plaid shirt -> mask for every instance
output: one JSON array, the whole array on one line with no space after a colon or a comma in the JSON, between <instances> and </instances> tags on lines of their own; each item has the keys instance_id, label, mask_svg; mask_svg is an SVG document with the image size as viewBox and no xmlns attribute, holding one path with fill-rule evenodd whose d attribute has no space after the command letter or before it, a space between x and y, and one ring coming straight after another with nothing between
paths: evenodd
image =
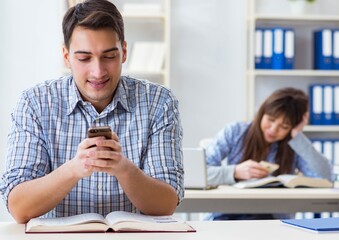
<instances>
[{"instance_id":1,"label":"plaid shirt","mask_svg":"<svg viewBox=\"0 0 339 240\"><path fill-rule=\"evenodd\" d=\"M8 140L8 156L6 168L0 184L0 189L7 206L9 192L17 185L23 182L45 176L75 156L80 142L86 138L88 128L94 125L99 126L108 125L118 134L124 155L148 175L168 183L176 190L179 200L183 199L183 171L181 146L182 142L182 131L178 109L178 102L171 92L162 86L145 81L136 80L125 76L121 77L119 84L112 102L99 114L89 102L83 101L72 77L68 76L55 80L50 80L24 92L12 116L12 123ZM53 209L43 217L58 217L93 212L105 215L112 211L122 210L132 212L137 211L125 194L116 178L105 173L97 172L88 177L81 179L67 196Z\"/></svg>"}]
</instances>

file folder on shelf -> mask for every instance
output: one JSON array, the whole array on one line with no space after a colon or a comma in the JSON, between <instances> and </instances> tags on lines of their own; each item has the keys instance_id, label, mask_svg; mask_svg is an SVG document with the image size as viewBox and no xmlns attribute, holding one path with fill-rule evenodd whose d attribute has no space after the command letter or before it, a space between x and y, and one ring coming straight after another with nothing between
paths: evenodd
<instances>
[{"instance_id":1,"label":"file folder on shelf","mask_svg":"<svg viewBox=\"0 0 339 240\"><path fill-rule=\"evenodd\" d=\"M333 30L333 69L339 70L339 29L335 30Z\"/></svg>"},{"instance_id":2,"label":"file folder on shelf","mask_svg":"<svg viewBox=\"0 0 339 240\"><path fill-rule=\"evenodd\" d=\"M255 68L258 69L262 69L263 67L263 29L257 28L255 31Z\"/></svg>"},{"instance_id":3,"label":"file folder on shelf","mask_svg":"<svg viewBox=\"0 0 339 240\"><path fill-rule=\"evenodd\" d=\"M295 57L295 34L294 30L290 29L286 29L284 35L284 68L287 69L294 69Z\"/></svg>"},{"instance_id":4,"label":"file folder on shelf","mask_svg":"<svg viewBox=\"0 0 339 240\"><path fill-rule=\"evenodd\" d=\"M279 70L284 69L284 29L282 28L274 28L273 31L273 46L272 65L272 69L277 69Z\"/></svg>"},{"instance_id":5,"label":"file folder on shelf","mask_svg":"<svg viewBox=\"0 0 339 240\"><path fill-rule=\"evenodd\" d=\"M313 125L322 125L323 105L323 89L321 85L319 84L314 84L312 85L311 85L309 90L310 102L310 123Z\"/></svg>"},{"instance_id":6,"label":"file folder on shelf","mask_svg":"<svg viewBox=\"0 0 339 240\"><path fill-rule=\"evenodd\" d=\"M333 100L334 100L333 95L333 86L328 84L324 84L326 85L323 85L323 109L322 124L327 125L333 125L334 123L334 119Z\"/></svg>"},{"instance_id":7,"label":"file folder on shelf","mask_svg":"<svg viewBox=\"0 0 339 240\"><path fill-rule=\"evenodd\" d=\"M321 29L323 30L315 31L314 34L314 69L323 70L329 70L333 69L332 58L333 58L332 49L332 31L329 29Z\"/></svg>"},{"instance_id":8,"label":"file folder on shelf","mask_svg":"<svg viewBox=\"0 0 339 240\"><path fill-rule=\"evenodd\" d=\"M263 51L263 68L266 69L271 69L272 67L272 63L273 45L273 36L272 29L265 29L264 32Z\"/></svg>"}]
</instances>

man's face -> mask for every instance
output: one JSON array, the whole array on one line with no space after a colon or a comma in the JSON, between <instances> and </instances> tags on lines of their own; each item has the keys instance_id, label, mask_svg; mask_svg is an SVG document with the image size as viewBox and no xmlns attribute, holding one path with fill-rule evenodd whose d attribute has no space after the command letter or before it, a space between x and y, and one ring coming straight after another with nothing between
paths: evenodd
<instances>
[{"instance_id":1,"label":"man's face","mask_svg":"<svg viewBox=\"0 0 339 240\"><path fill-rule=\"evenodd\" d=\"M86 101L90 101L99 113L111 102L115 90L118 84L122 69L122 65L126 60L126 42L122 45L116 33L111 29L92 30L81 27L76 27L71 37L69 49L64 48L63 51L64 59L67 66L71 69L74 79L82 97Z\"/></svg>"}]
</instances>

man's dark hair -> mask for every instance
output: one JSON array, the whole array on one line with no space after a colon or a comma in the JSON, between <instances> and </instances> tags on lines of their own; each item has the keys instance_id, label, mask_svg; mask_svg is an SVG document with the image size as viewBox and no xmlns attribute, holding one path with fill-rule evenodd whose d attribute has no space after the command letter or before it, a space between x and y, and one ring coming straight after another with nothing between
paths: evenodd
<instances>
[{"instance_id":1,"label":"man's dark hair","mask_svg":"<svg viewBox=\"0 0 339 240\"><path fill-rule=\"evenodd\" d=\"M124 26L123 19L118 9L114 4L107 0L85 0L85 1L76 5L68 10L64 16L62 24L64 39L64 43L67 49L69 49L71 38L75 27L79 26L93 30L103 29L106 28L110 28L116 32L118 36L121 43L125 42L124 41Z\"/></svg>"}]
</instances>

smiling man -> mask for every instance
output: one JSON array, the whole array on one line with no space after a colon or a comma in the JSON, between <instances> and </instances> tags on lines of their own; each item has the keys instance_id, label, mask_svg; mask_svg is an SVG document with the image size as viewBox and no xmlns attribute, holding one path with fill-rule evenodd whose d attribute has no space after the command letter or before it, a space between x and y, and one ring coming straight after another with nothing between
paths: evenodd
<instances>
[{"instance_id":1,"label":"smiling man","mask_svg":"<svg viewBox=\"0 0 339 240\"><path fill-rule=\"evenodd\" d=\"M178 109L178 102L171 91L161 86L121 75L122 65L126 60L127 54L123 20L118 10L111 2L104 0L88 0L73 7L65 14L63 22L64 45L63 54L66 65L71 69L72 75L45 82L25 91L12 115L12 126L9 133L7 166L2 178L0 189L9 211L18 223L24 223L34 217L59 217L91 212L95 212L105 215L113 211L119 210L156 215L172 214L183 197L183 173L181 144L182 140L182 131ZM91 126L107 126L113 128L112 139L106 139L102 137L88 138L87 131Z\"/></svg>"}]
</instances>

